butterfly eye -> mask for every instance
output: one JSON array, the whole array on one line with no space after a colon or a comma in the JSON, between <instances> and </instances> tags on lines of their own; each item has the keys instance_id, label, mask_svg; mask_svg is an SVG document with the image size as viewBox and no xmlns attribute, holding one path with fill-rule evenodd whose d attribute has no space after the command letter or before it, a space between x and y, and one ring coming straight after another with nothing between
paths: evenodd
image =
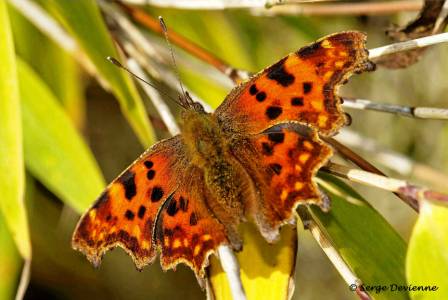
<instances>
[{"instance_id":1,"label":"butterfly eye","mask_svg":"<svg viewBox=\"0 0 448 300\"><path fill-rule=\"evenodd\" d=\"M204 107L198 102L193 102L193 109L197 112L201 113L205 113Z\"/></svg>"}]
</instances>

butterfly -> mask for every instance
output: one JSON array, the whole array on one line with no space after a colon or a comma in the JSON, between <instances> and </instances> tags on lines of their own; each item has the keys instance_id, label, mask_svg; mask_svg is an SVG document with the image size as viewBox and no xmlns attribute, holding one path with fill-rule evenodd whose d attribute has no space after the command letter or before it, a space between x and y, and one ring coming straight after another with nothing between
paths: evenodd
<instances>
[{"instance_id":1,"label":"butterfly","mask_svg":"<svg viewBox=\"0 0 448 300\"><path fill-rule=\"evenodd\" d=\"M154 261L158 252L163 270L175 267L179 263L184 263L191 267L198 277L203 277L208 258L221 245L227 245L239 251L243 244L237 228L241 222L249 221L254 222L263 238L272 243L278 239L280 226L295 223L297 205L317 204L324 209L328 207L312 178L332 154L332 149L319 138L333 135L348 121L341 107L341 100L336 94L337 89L354 73L373 70L375 65L368 60L368 53L365 47L366 35L360 32L348 31L327 36L285 57L234 88L214 113L207 113L202 106L188 96L181 98L183 109L181 116L183 126L181 134L157 143L147 150L106 188L93 205L81 218L73 235L72 247L84 253L96 267L106 251L116 246L122 247L133 259L138 270Z\"/></svg>"}]
</instances>

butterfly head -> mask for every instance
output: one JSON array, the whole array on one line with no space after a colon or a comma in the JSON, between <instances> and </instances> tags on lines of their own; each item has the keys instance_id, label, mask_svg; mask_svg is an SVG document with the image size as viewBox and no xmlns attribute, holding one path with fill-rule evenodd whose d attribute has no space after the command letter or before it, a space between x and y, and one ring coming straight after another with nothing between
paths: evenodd
<instances>
[{"instance_id":1,"label":"butterfly head","mask_svg":"<svg viewBox=\"0 0 448 300\"><path fill-rule=\"evenodd\" d=\"M205 114L206 113L204 107L198 102L194 101L190 95L187 91L184 91L183 94L178 96L178 102L184 110L184 112L188 111L197 113L201 114ZM185 115L185 113L182 114Z\"/></svg>"}]
</instances>

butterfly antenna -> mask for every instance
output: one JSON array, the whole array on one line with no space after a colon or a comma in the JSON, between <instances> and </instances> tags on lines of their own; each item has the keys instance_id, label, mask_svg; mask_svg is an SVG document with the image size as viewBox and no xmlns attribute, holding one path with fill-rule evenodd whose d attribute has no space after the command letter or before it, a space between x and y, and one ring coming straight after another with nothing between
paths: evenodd
<instances>
[{"instance_id":1,"label":"butterfly antenna","mask_svg":"<svg viewBox=\"0 0 448 300\"><path fill-rule=\"evenodd\" d=\"M179 70L177 66L174 54L174 52L173 48L169 39L167 27L162 17L163 16L159 16L159 22L161 27L164 34L165 39L169 48L170 53L172 62L180 87L182 93L182 97L178 97L187 105L191 107L193 103L191 99L191 98L188 97L181 80Z\"/></svg>"},{"instance_id":2,"label":"butterfly antenna","mask_svg":"<svg viewBox=\"0 0 448 300\"><path fill-rule=\"evenodd\" d=\"M108 56L107 59L109 61L116 66L124 70L131 75L139 80L152 87L162 94L170 99L180 106L185 108L185 105L181 102L177 100L165 92L159 89L158 87L144 79L139 76L131 71L126 67L124 66L116 59L114 57Z\"/></svg>"}]
</instances>

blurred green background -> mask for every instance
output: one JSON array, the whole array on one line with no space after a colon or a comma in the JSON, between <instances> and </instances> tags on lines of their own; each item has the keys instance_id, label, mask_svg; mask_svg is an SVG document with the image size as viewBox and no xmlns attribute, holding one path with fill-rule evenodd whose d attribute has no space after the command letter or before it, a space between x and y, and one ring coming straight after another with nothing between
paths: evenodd
<instances>
[{"instance_id":1,"label":"blurred green background","mask_svg":"<svg viewBox=\"0 0 448 300\"><path fill-rule=\"evenodd\" d=\"M99 269L94 269L82 255L70 248L71 236L81 211L96 198L106 182L110 182L144 150L142 144L148 145L160 138L168 136L154 108L148 99L141 100L127 76L107 75L109 66L103 67L96 65L102 77L111 82L112 92L107 91L81 68L71 54L63 50L33 25L11 5L7 5L16 54L20 91L22 107L24 156L26 168L26 193L25 200L32 247L31 276L25 299L200 299L206 297L197 284L193 272L181 265L176 271L162 272L158 262L140 272L136 271L130 258L120 249L107 253ZM373 48L390 43L383 32L393 23L404 24L417 13L397 13L386 16L262 16L251 14L249 10L201 11L147 7L147 11L154 16L163 15L169 28L187 37L236 67L256 72L273 63L281 57L322 36L342 30L360 30L368 33L368 47ZM406 69L392 70L381 68L374 72L353 77L340 91L340 95L406 105L446 107L448 58L446 45L440 45L428 50L420 62ZM446 173L448 169L448 126L443 121L411 119L379 112L348 110L353 119L351 129L418 162ZM356 299L309 233L300 228L294 299ZM216 108L230 90L231 83L221 84L209 76L204 76L203 69L217 77L224 76L177 48L181 77L187 88ZM350 184L381 213L405 241L409 240L417 215L392 194L357 184ZM12 299L17 288L23 263L3 217L0 219L0 299ZM83 10L94 2L80 0L78 8L64 8L63 0L39 1L43 7L80 40L79 29L90 15ZM411 181L431 186L430 182L411 177ZM92 50L83 50L94 56L101 57L103 49L97 53ZM404 177L383 167L390 176ZM65 9L74 9L69 19L64 13ZM161 38L149 33L155 39L163 43ZM79 141L71 138L79 133ZM372 248L383 247L372 243ZM131 97L138 99L133 105ZM369 153L362 153L369 160ZM68 121L70 129L64 129Z\"/></svg>"}]
</instances>

